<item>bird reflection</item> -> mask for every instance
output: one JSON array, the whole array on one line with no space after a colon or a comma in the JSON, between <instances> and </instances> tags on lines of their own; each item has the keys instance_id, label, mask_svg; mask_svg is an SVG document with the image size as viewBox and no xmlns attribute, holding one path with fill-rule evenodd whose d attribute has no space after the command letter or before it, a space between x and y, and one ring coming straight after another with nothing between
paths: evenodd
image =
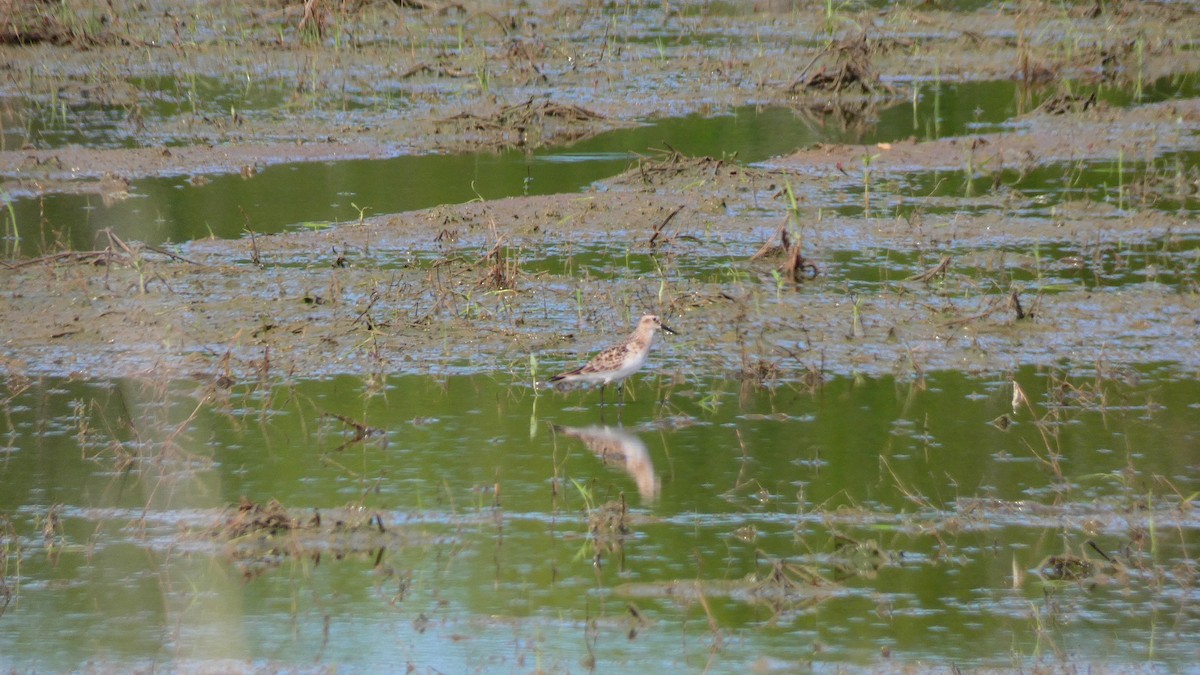
<instances>
[{"instance_id":1,"label":"bird reflection","mask_svg":"<svg viewBox=\"0 0 1200 675\"><path fill-rule=\"evenodd\" d=\"M634 479L642 499L648 501L655 501L659 494L661 483L655 472L646 446L637 436L627 432L622 427L603 426L575 427L554 426L557 432L580 439L591 451L602 459L607 465L620 467Z\"/></svg>"}]
</instances>

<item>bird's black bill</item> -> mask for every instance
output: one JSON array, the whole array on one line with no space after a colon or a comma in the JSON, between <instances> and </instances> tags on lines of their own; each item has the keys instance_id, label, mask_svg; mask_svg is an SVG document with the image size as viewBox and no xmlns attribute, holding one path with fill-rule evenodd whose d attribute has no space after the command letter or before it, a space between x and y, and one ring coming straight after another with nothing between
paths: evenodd
<instances>
[{"instance_id":1,"label":"bird's black bill","mask_svg":"<svg viewBox=\"0 0 1200 675\"><path fill-rule=\"evenodd\" d=\"M663 325L660 321L659 326L662 330L666 332L674 335L678 335L678 333L664 324Z\"/></svg>"}]
</instances>

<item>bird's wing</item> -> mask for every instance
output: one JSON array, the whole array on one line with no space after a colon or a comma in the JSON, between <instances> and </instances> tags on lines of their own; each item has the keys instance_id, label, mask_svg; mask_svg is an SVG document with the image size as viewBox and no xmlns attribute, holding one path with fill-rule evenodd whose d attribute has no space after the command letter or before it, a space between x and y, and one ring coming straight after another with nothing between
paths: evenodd
<instances>
[{"instance_id":1,"label":"bird's wing","mask_svg":"<svg viewBox=\"0 0 1200 675\"><path fill-rule=\"evenodd\" d=\"M609 369L604 364L609 360L615 356L620 359L621 347L611 347L600 352L594 358L584 365L568 371L563 372L550 378L549 382L555 382L570 376L592 373Z\"/></svg>"},{"instance_id":2,"label":"bird's wing","mask_svg":"<svg viewBox=\"0 0 1200 675\"><path fill-rule=\"evenodd\" d=\"M627 352L624 344L612 347L606 348L595 356L592 360L578 370L579 373L590 373L611 370L614 364L619 365L623 363Z\"/></svg>"}]
</instances>

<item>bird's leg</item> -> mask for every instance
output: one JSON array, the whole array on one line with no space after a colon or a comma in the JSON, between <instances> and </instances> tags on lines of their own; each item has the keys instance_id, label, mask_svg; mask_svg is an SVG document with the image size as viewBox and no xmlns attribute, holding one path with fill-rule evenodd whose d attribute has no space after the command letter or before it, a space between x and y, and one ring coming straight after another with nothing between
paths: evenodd
<instances>
[{"instance_id":1,"label":"bird's leg","mask_svg":"<svg viewBox=\"0 0 1200 675\"><path fill-rule=\"evenodd\" d=\"M600 402L602 409L604 406L604 393L606 384L602 383L600 389Z\"/></svg>"},{"instance_id":2,"label":"bird's leg","mask_svg":"<svg viewBox=\"0 0 1200 675\"><path fill-rule=\"evenodd\" d=\"M624 404L624 399L625 385L623 380L622 382L618 383L619 399L619 404L622 408Z\"/></svg>"}]
</instances>

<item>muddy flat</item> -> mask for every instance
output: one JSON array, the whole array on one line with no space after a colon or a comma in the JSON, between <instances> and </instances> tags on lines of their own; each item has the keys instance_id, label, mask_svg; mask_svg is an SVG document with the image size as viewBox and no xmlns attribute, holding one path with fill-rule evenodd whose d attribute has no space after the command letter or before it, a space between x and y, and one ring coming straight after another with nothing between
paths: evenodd
<instances>
[{"instance_id":1,"label":"muddy flat","mask_svg":"<svg viewBox=\"0 0 1200 675\"><path fill-rule=\"evenodd\" d=\"M103 250L59 253L6 263L6 359L20 372L108 377L153 372L247 375L259 371L266 352L277 369L295 375L483 368L567 347L573 334L607 316L627 316L647 306L689 327L679 368L744 376L763 367L788 380L812 372L910 373L949 368L996 372L1021 364L1178 361L1185 371L1195 372L1196 309L1195 219L1188 214L1137 206L1152 196L1129 193L1127 205L1084 199L1040 209L1040 193L998 186L979 195L889 195L911 174L954 174L968 162L1000 172L1115 160L1126 147L1152 166L1159 152L1194 152L1200 114L1190 100L1064 117L1031 113L1018 132L929 141L811 148L754 166L668 154L647 157L635 167L579 193L449 204L418 212L366 218L358 224L232 241L212 239L166 248L102 237ZM603 250L616 261L630 253L658 261L654 279L622 274L602 282L566 274L573 254ZM893 251L869 287L851 287L848 261L834 261L835 254L863 257ZM877 183L875 211L837 212L864 177ZM1097 289L1098 278L1125 271L1131 283ZM732 268L732 282L698 270ZM807 268L786 271L792 254L803 257ZM471 357L445 348L447 340L469 350ZM1021 270L1034 272L1034 278L1012 279Z\"/></svg>"},{"instance_id":2,"label":"muddy flat","mask_svg":"<svg viewBox=\"0 0 1200 675\"><path fill-rule=\"evenodd\" d=\"M16 670L326 670L361 666L449 671L710 670L1174 670L1192 666L1196 645L1197 377L1200 373L1200 10L1196 3L433 2L407 1L0 3L0 601L0 667ZM550 390L546 377L584 362L652 311L671 326L615 407L590 390Z\"/></svg>"}]
</instances>

